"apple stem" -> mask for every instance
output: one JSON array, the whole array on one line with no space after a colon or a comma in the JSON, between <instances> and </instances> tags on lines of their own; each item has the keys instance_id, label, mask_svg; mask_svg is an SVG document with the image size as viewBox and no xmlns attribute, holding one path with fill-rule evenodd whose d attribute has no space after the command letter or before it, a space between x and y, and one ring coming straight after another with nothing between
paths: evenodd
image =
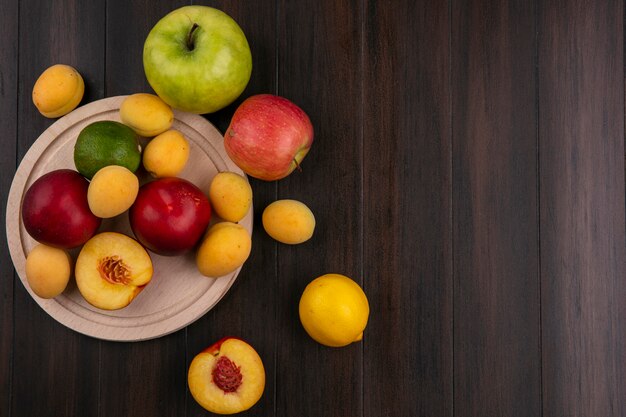
<instances>
[{"instance_id":1,"label":"apple stem","mask_svg":"<svg viewBox=\"0 0 626 417\"><path fill-rule=\"evenodd\" d=\"M297 170L300 172L302 172L302 169L300 165L296 159L294 158L293 160L296 165Z\"/></svg>"},{"instance_id":2,"label":"apple stem","mask_svg":"<svg viewBox=\"0 0 626 417\"><path fill-rule=\"evenodd\" d=\"M195 46L194 45L193 35L195 31L199 26L197 23L194 23L191 28L188 35L187 40L187 48L191 51L193 50Z\"/></svg>"}]
</instances>

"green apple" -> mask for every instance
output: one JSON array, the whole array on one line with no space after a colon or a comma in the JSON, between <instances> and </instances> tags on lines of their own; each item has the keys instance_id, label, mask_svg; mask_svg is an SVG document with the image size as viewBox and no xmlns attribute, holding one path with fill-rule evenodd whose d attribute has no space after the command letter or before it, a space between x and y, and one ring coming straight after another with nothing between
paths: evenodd
<instances>
[{"instance_id":1,"label":"green apple","mask_svg":"<svg viewBox=\"0 0 626 417\"><path fill-rule=\"evenodd\" d=\"M151 86L160 98L174 108L199 114L212 113L225 107L234 101L244 90L250 78L252 67L252 58L248 42L242 30L234 20L224 12L211 7L195 5L182 7L171 12L162 18L149 33L144 44L143 61L146 77Z\"/></svg>"}]
</instances>

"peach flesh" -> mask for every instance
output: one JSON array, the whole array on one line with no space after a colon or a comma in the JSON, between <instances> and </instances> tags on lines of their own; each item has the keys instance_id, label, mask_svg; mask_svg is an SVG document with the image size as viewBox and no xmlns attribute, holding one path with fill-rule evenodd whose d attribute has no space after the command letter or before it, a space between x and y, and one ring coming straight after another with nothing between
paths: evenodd
<instances>
[{"instance_id":1,"label":"peach flesh","mask_svg":"<svg viewBox=\"0 0 626 417\"><path fill-rule=\"evenodd\" d=\"M83 247L77 257L75 267L75 276L78 289L85 300L96 308L107 310L115 310L126 307L145 287L152 280L153 270L152 262L148 253L137 241L126 235L115 232L103 232L90 239Z\"/></svg>"},{"instance_id":2,"label":"peach flesh","mask_svg":"<svg viewBox=\"0 0 626 417\"><path fill-rule=\"evenodd\" d=\"M235 337L227 337L222 339L205 349L195 356L190 365L188 373L188 384L192 395L199 405L212 413L221 414L234 414L248 409L258 402L263 393L265 385L265 373L262 361L255 349L244 341Z\"/></svg>"}]
</instances>

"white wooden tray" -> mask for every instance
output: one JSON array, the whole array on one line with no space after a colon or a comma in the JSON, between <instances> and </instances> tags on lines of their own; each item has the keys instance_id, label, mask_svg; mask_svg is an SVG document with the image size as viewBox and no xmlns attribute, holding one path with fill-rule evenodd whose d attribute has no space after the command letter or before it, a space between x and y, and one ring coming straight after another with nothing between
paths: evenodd
<instances>
[{"instance_id":1,"label":"white wooden tray","mask_svg":"<svg viewBox=\"0 0 626 417\"><path fill-rule=\"evenodd\" d=\"M160 256L150 252L154 268L154 274L152 280L130 305L118 311L108 311L97 309L86 302L79 293L73 277L64 293L53 299L43 299L35 295L28 285L25 274L25 257L37 243L26 231L21 220L21 204L24 193L37 178L50 171L63 168L75 169L73 161L73 148L79 132L90 123L100 120L110 120L119 121L119 107L125 96L119 96L101 100L82 106L56 122L43 132L26 154L16 172L9 194L6 213L6 226L9 250L16 270L22 282L35 301L54 319L71 329L96 338L119 341L135 341L151 339L171 333L182 328L196 320L216 305L235 281L240 269L219 279L206 278L197 272L193 252L174 257ZM217 172L232 171L244 175L242 171L232 162L225 152L221 133L205 119L198 115L174 111L175 117L173 128L182 132L190 143L190 156L188 164L180 176L191 181L207 194L211 180ZM115 218L103 221L100 231L113 230L133 236L128 220L129 216L125 213ZM252 234L252 208L240 223ZM138 174L142 183L148 181L149 177L141 167ZM74 260L79 249L71 250ZM213 212L211 224L218 220Z\"/></svg>"}]
</instances>

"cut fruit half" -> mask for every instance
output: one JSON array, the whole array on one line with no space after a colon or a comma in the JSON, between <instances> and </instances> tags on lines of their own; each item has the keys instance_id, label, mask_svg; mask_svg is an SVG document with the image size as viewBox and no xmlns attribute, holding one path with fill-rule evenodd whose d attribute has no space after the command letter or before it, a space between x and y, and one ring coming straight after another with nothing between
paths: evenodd
<instances>
[{"instance_id":1,"label":"cut fruit half","mask_svg":"<svg viewBox=\"0 0 626 417\"><path fill-rule=\"evenodd\" d=\"M202 407L211 412L219 414L232 414L244 411L256 404L263 394L265 383L265 370L261 359L256 351L247 343L243 340L231 337L226 337L199 353L193 360L189 368L188 377L188 383L192 396Z\"/></svg>"},{"instance_id":2,"label":"cut fruit half","mask_svg":"<svg viewBox=\"0 0 626 417\"><path fill-rule=\"evenodd\" d=\"M108 310L115 310L128 306L151 280L153 272L152 261L147 251L135 240L123 234L114 232L104 232L93 237L84 245L79 254L76 262L75 273L78 289L87 302L98 308Z\"/></svg>"}]
</instances>

